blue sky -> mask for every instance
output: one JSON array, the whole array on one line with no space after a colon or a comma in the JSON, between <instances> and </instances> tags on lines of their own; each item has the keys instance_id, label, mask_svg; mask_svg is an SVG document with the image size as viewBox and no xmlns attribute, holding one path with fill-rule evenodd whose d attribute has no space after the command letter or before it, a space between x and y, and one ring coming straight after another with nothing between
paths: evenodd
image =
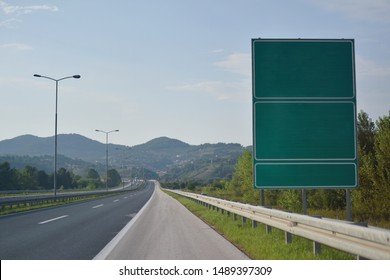
<instances>
[{"instance_id":1,"label":"blue sky","mask_svg":"<svg viewBox=\"0 0 390 280\"><path fill-rule=\"evenodd\" d=\"M59 83L58 133L78 133L104 143L105 135L94 131L119 129L120 133L110 134L110 142L131 146L162 136L176 138L191 144L226 142L252 145L251 38L355 38L357 95L358 110L363 109L374 120L389 113L390 105L390 1L386 0L211 0L146 0L86 1L70 0L64 1L32 0L26 1L0 0L0 91L1 97L0 124L0 140L9 139L26 133L44 137L54 135L55 82L46 79L34 78L35 73L56 78L80 74L82 79L66 79Z\"/></svg>"}]
</instances>

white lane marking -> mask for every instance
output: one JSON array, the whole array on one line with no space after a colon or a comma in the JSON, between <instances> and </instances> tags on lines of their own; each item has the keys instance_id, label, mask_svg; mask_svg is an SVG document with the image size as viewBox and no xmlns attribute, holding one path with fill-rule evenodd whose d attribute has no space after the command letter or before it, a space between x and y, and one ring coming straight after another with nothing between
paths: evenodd
<instances>
[{"instance_id":1,"label":"white lane marking","mask_svg":"<svg viewBox=\"0 0 390 280\"><path fill-rule=\"evenodd\" d=\"M127 199L129 197L125 196L124 199Z\"/></svg>"},{"instance_id":2,"label":"white lane marking","mask_svg":"<svg viewBox=\"0 0 390 280\"><path fill-rule=\"evenodd\" d=\"M104 204L100 204L100 205L93 206L92 208L96 209L97 208L104 206Z\"/></svg>"},{"instance_id":3,"label":"white lane marking","mask_svg":"<svg viewBox=\"0 0 390 280\"><path fill-rule=\"evenodd\" d=\"M37 223L39 224L44 224L54 221L64 218L68 217L70 215L65 215L61 216L48 220Z\"/></svg>"},{"instance_id":4,"label":"white lane marking","mask_svg":"<svg viewBox=\"0 0 390 280\"><path fill-rule=\"evenodd\" d=\"M118 199L117 199L112 202L118 202L120 200Z\"/></svg>"},{"instance_id":5,"label":"white lane marking","mask_svg":"<svg viewBox=\"0 0 390 280\"><path fill-rule=\"evenodd\" d=\"M104 247L93 259L94 260L103 260L107 258L109 254L113 251L114 247L116 247L120 240L122 240L131 227L132 227L142 214L147 208L147 207L151 202L155 196L156 192L154 189L153 192L150 198L138 212L122 230Z\"/></svg>"}]
</instances>

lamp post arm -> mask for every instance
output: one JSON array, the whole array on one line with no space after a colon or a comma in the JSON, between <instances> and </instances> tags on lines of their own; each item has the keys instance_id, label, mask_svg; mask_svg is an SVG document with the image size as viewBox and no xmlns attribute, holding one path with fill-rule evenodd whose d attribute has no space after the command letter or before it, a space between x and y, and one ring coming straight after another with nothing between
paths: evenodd
<instances>
[{"instance_id":1,"label":"lamp post arm","mask_svg":"<svg viewBox=\"0 0 390 280\"><path fill-rule=\"evenodd\" d=\"M59 79L55 79L51 77L46 76L37 74L34 74L34 77L44 78L57 82L65 79L74 78L78 79L82 76L78 75L74 75L65 77Z\"/></svg>"}]
</instances>

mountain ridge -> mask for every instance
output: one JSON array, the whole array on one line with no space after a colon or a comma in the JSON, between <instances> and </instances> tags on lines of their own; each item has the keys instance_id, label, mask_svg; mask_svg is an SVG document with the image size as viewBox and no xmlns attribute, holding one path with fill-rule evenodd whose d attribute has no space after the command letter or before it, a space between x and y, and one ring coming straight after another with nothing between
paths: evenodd
<instances>
[{"instance_id":1,"label":"mountain ridge","mask_svg":"<svg viewBox=\"0 0 390 280\"><path fill-rule=\"evenodd\" d=\"M169 174L169 178L202 177L204 174L207 178L212 177L210 170L215 170L215 174L220 174L225 173L217 168L229 170L233 170L235 162L242 153L243 148L240 144L230 143L229 144L221 143L213 144L207 143L199 145L191 145L179 140L164 136L152 139L142 144L132 146L128 146L116 144L108 144L109 154L109 166L120 169L124 172L133 168L144 168L160 174ZM90 166L105 165L106 155L106 144L95 140L90 139L80 134L58 134L58 154L73 160L72 163L68 163L67 167L74 165L75 160L80 160L85 162L83 169L89 163ZM28 134L5 140L0 141L0 156L39 157L45 157L50 158L54 153L54 136L48 137L40 137ZM206 170L204 172L194 172L193 168ZM81 167L74 166L75 170ZM195 176L190 174L201 174Z\"/></svg>"}]
</instances>

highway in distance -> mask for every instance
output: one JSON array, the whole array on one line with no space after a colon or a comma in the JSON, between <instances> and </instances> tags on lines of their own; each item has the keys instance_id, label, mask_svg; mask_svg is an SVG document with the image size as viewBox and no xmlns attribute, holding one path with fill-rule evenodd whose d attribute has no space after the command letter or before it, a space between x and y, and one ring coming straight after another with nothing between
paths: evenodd
<instances>
[{"instance_id":1,"label":"highway in distance","mask_svg":"<svg viewBox=\"0 0 390 280\"><path fill-rule=\"evenodd\" d=\"M65 259L72 260L91 260L106 246L137 213L151 197L155 187L153 182L147 182L146 186L132 192L123 193L119 195L55 207L4 216L0 217L0 260L27 260L31 259L46 260L52 259L57 260Z\"/></svg>"}]
</instances>

